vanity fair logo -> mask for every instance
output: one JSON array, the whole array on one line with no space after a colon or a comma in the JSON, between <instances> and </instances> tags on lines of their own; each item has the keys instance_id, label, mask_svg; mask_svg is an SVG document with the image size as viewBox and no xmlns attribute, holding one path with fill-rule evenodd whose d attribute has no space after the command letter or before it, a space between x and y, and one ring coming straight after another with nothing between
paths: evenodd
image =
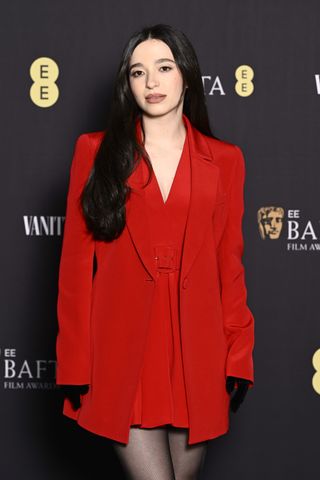
<instances>
[{"instance_id":1,"label":"vanity fair logo","mask_svg":"<svg viewBox=\"0 0 320 480\"><path fill-rule=\"evenodd\" d=\"M3 377L2 383L4 390L50 390L58 388L55 382L56 374L56 360L40 359L35 359L33 360L22 358L17 354L17 349L15 348L0 347L0 358L2 367L1 370Z\"/></svg>"},{"instance_id":2,"label":"vanity fair logo","mask_svg":"<svg viewBox=\"0 0 320 480\"><path fill-rule=\"evenodd\" d=\"M309 251L320 251L320 242L318 242L320 231L319 221L314 221L301 215L301 209L288 209L286 216L284 208L277 206L266 206L260 208L257 213L258 230L262 239L277 240L283 235L283 226L285 221L287 224L287 250L292 252Z\"/></svg>"},{"instance_id":3,"label":"vanity fair logo","mask_svg":"<svg viewBox=\"0 0 320 480\"><path fill-rule=\"evenodd\" d=\"M62 234L63 226L65 220L65 216L38 216L24 215L23 219L26 236L59 236Z\"/></svg>"}]
</instances>

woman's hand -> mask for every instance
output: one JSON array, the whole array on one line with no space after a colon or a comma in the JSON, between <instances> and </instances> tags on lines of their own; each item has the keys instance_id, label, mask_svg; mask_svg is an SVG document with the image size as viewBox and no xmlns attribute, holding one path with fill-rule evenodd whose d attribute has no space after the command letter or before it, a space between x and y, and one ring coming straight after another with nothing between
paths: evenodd
<instances>
[{"instance_id":1,"label":"woman's hand","mask_svg":"<svg viewBox=\"0 0 320 480\"><path fill-rule=\"evenodd\" d=\"M87 384L85 385L61 385L60 387L64 395L64 396L68 398L72 404L72 405L75 410L79 408L81 405L81 399L80 395L87 393L89 389L89 385Z\"/></svg>"},{"instance_id":2,"label":"woman's hand","mask_svg":"<svg viewBox=\"0 0 320 480\"><path fill-rule=\"evenodd\" d=\"M233 412L236 412L243 401L247 393L250 382L252 385L252 382L246 379L231 376L227 376L226 385L227 393L231 394L234 389L237 383L236 391L232 398L230 402L230 406Z\"/></svg>"}]
</instances>

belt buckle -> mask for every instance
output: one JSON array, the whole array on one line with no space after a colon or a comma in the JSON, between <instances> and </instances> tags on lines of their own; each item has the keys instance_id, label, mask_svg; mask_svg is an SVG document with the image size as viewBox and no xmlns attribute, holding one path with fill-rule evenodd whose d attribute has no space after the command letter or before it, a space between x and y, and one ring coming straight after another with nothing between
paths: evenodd
<instances>
[{"instance_id":1,"label":"belt buckle","mask_svg":"<svg viewBox=\"0 0 320 480\"><path fill-rule=\"evenodd\" d=\"M154 257L157 262L157 267L158 271L168 273L177 269L176 264L176 259L177 251L176 247L164 245L159 245L154 247L155 257Z\"/></svg>"}]
</instances>

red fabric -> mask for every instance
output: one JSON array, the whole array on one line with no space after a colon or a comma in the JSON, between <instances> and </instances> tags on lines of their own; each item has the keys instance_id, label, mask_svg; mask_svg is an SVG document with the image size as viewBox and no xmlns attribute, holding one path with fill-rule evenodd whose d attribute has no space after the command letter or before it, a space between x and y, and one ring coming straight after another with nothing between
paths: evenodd
<instances>
[{"instance_id":1,"label":"red fabric","mask_svg":"<svg viewBox=\"0 0 320 480\"><path fill-rule=\"evenodd\" d=\"M81 407L74 411L68 398L64 399L63 414L77 421L80 426L92 432L124 443L128 443L132 412L143 367L158 275L148 223L148 210L140 167L136 168L126 181L131 190L126 205L126 225L120 236L112 242L95 241L86 228L78 197L89 175L104 132L93 132L80 135L77 141L71 168L59 274L57 309L59 327L56 344L57 363L56 384L89 384L88 392L83 394ZM178 284L181 340L189 422L189 444L217 437L228 431L230 398L225 385L227 375L241 377L253 381L254 318L247 304L247 295L242 257L243 252L242 219L244 208L244 194L245 164L242 152L238 146L206 136L196 129L184 114L190 151L191 191ZM141 142L141 124L137 121L137 138ZM93 279L93 263L96 255L97 269Z\"/></svg>"},{"instance_id":2,"label":"red fabric","mask_svg":"<svg viewBox=\"0 0 320 480\"><path fill-rule=\"evenodd\" d=\"M145 195L148 212L148 220L158 277L156 281L154 301L152 307L148 337L142 373L138 387L136 401L133 409L132 424L140 424L143 428L166 424L171 424L178 427L188 427L188 416L183 367L182 349L180 335L179 305L178 301L179 289L179 278L184 234L190 199L190 171L188 137L186 136L180 160L166 202L164 202L157 180L153 173L151 183L146 187ZM148 172L145 162L141 162L144 177L146 181Z\"/></svg>"}]
</instances>

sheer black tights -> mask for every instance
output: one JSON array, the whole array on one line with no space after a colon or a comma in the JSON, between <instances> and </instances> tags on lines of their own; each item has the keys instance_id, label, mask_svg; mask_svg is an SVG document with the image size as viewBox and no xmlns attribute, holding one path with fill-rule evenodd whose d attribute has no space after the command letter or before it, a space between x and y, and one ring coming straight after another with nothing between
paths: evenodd
<instances>
[{"instance_id":1,"label":"sheer black tights","mask_svg":"<svg viewBox=\"0 0 320 480\"><path fill-rule=\"evenodd\" d=\"M127 475L129 480L196 480L202 469L207 448L207 441L202 442L190 445L187 444L188 434L188 429L184 428L176 428L170 425L163 426L147 429L132 427L130 429L129 440L128 444L113 441L114 449Z\"/></svg>"}]
</instances>

